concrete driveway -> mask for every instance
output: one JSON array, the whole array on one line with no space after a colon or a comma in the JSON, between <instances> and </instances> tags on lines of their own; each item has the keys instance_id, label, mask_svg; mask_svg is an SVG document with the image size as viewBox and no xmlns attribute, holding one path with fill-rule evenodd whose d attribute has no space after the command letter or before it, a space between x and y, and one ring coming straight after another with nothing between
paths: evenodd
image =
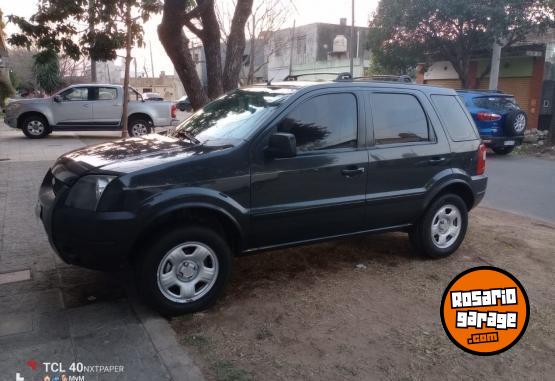
<instances>
[{"instance_id":1,"label":"concrete driveway","mask_svg":"<svg viewBox=\"0 0 555 381\"><path fill-rule=\"evenodd\" d=\"M491 154L487 158L486 170L489 177L488 188L482 205L555 223L555 161L522 155L514 155L502 156Z\"/></svg>"}]
</instances>

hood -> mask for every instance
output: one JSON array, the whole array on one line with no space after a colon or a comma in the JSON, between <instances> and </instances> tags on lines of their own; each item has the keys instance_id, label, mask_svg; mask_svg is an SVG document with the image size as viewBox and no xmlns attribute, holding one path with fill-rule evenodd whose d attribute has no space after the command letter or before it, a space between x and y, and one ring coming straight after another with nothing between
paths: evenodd
<instances>
[{"instance_id":1,"label":"hood","mask_svg":"<svg viewBox=\"0 0 555 381\"><path fill-rule=\"evenodd\" d=\"M46 103L50 103L51 101L51 97L47 97L49 98L31 98L17 99L11 100L8 104L8 105L15 104L29 104Z\"/></svg>"},{"instance_id":2,"label":"hood","mask_svg":"<svg viewBox=\"0 0 555 381\"><path fill-rule=\"evenodd\" d=\"M227 149L235 145L228 141L208 142L197 145L193 144L186 140L182 140L156 134L152 134L137 138L128 138L86 147L72 151L60 157L51 169L54 176L68 185L87 172L96 171L118 173L128 173L142 169L194 156L205 155L212 152Z\"/></svg>"}]
</instances>

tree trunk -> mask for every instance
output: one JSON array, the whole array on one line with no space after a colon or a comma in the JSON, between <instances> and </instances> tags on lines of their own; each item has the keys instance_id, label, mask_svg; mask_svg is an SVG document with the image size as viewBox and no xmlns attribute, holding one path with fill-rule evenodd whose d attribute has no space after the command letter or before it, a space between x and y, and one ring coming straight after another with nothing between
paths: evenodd
<instances>
[{"instance_id":1,"label":"tree trunk","mask_svg":"<svg viewBox=\"0 0 555 381\"><path fill-rule=\"evenodd\" d=\"M207 81L207 91L209 99L215 99L223 94L222 73L221 34L219 25L215 10L214 0L202 0L196 1L201 8L202 32L200 36L203 44L206 59ZM202 4L208 2L211 4Z\"/></svg>"},{"instance_id":2,"label":"tree trunk","mask_svg":"<svg viewBox=\"0 0 555 381\"><path fill-rule=\"evenodd\" d=\"M89 32L90 34L94 34L94 14L95 0L90 0L89 3ZM90 65L91 78L91 82L96 84L97 80L96 61L92 58L91 59Z\"/></svg>"},{"instance_id":3,"label":"tree trunk","mask_svg":"<svg viewBox=\"0 0 555 381\"><path fill-rule=\"evenodd\" d=\"M130 65L131 61L132 37L132 30L131 5L129 0L128 0L126 4L126 17L125 15L127 29L126 34L126 42L125 47L126 51L125 62L125 68L123 94L122 126L122 138L128 137L128 116L129 90Z\"/></svg>"},{"instance_id":4,"label":"tree trunk","mask_svg":"<svg viewBox=\"0 0 555 381\"><path fill-rule=\"evenodd\" d=\"M255 69L256 45L256 18L254 12L252 15L252 29L250 37L250 48L249 65L249 69L247 79L247 84L254 84Z\"/></svg>"},{"instance_id":5,"label":"tree trunk","mask_svg":"<svg viewBox=\"0 0 555 381\"><path fill-rule=\"evenodd\" d=\"M246 43L245 38L245 25L252 10L253 0L237 0L234 14L231 25L226 51L226 57L223 78L223 86L224 92L237 88Z\"/></svg>"},{"instance_id":6,"label":"tree trunk","mask_svg":"<svg viewBox=\"0 0 555 381\"><path fill-rule=\"evenodd\" d=\"M181 0L165 0L164 4L162 21L158 27L158 34L161 42L166 52L170 58L187 94L189 100L193 109L198 109L208 102L208 98L205 93L195 67L189 48L189 41L183 31L183 18L185 14L185 2Z\"/></svg>"}]
</instances>

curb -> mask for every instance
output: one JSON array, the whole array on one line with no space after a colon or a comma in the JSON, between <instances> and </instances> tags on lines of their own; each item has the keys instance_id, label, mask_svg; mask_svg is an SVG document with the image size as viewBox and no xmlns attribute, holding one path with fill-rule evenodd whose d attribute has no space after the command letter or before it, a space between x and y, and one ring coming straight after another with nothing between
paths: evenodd
<instances>
[{"instance_id":1,"label":"curb","mask_svg":"<svg viewBox=\"0 0 555 381\"><path fill-rule=\"evenodd\" d=\"M126 289L131 305L145 329L158 354L161 361L170 375L173 381L203 381L205 380L200 370L194 363L190 355L177 341L173 330L167 320L154 311L148 308L139 301L137 294L132 282L128 280Z\"/></svg>"}]
</instances>

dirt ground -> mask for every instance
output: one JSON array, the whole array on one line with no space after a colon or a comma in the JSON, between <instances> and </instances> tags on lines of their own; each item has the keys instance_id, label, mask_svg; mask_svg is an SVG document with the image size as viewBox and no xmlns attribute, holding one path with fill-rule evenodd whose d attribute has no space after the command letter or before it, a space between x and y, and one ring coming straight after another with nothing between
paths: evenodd
<instances>
[{"instance_id":1,"label":"dirt ground","mask_svg":"<svg viewBox=\"0 0 555 381\"><path fill-rule=\"evenodd\" d=\"M478 208L471 213L469 232L461 248L449 259L431 260L411 254L407 234L396 233L373 235L266 253L237 259L233 278L223 299L208 311L173 319L172 324L184 346L191 352L209 380L421 380L489 379L534 380L553 379L555 371L555 298L552 293L555 282L555 226L487 208ZM450 342L442 328L439 312L442 294L449 281L465 269L482 265L493 265L509 271L519 279L527 291L531 304L530 324L523 338L509 351L496 356L482 357L465 353Z\"/></svg>"}]
</instances>

